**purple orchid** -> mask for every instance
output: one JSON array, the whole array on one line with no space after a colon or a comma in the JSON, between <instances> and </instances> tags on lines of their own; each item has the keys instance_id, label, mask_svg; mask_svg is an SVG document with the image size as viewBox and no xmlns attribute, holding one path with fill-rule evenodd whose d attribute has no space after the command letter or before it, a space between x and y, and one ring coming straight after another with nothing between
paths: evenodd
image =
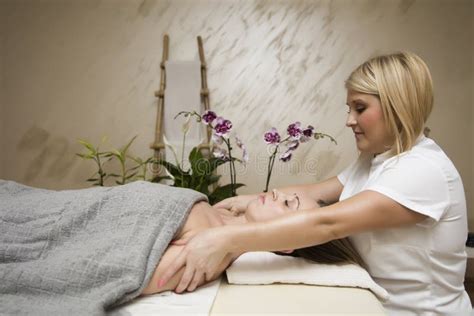
<instances>
[{"instance_id":1,"label":"purple orchid","mask_svg":"<svg viewBox=\"0 0 474 316\"><path fill-rule=\"evenodd\" d=\"M302 135L300 139L301 142L305 142L309 141L314 134L314 127L310 125L308 125L308 127L302 131Z\"/></svg>"},{"instance_id":2,"label":"purple orchid","mask_svg":"<svg viewBox=\"0 0 474 316\"><path fill-rule=\"evenodd\" d=\"M225 119L221 117L217 117L216 122L216 124L214 128L216 135L224 137L227 137L227 135L232 127L232 122L229 120Z\"/></svg>"},{"instance_id":3,"label":"purple orchid","mask_svg":"<svg viewBox=\"0 0 474 316\"><path fill-rule=\"evenodd\" d=\"M281 138L276 128L272 127L269 131L264 134L264 139L267 144L275 144L279 143Z\"/></svg>"},{"instance_id":4,"label":"purple orchid","mask_svg":"<svg viewBox=\"0 0 474 316\"><path fill-rule=\"evenodd\" d=\"M284 162L286 162L290 160L291 159L293 150L290 149L288 150L281 155L280 156L280 160Z\"/></svg>"},{"instance_id":5,"label":"purple orchid","mask_svg":"<svg viewBox=\"0 0 474 316\"><path fill-rule=\"evenodd\" d=\"M217 145L222 145L223 141L222 137L217 135L214 132L211 137L212 142Z\"/></svg>"},{"instance_id":6,"label":"purple orchid","mask_svg":"<svg viewBox=\"0 0 474 316\"><path fill-rule=\"evenodd\" d=\"M249 156L246 148L239 137L235 136L236 145L242 150L242 161L245 163L249 161Z\"/></svg>"},{"instance_id":7,"label":"purple orchid","mask_svg":"<svg viewBox=\"0 0 474 316\"><path fill-rule=\"evenodd\" d=\"M203 123L207 125L212 123L217 117L216 113L212 111L208 110L209 111L205 111L205 112L202 116Z\"/></svg>"},{"instance_id":8,"label":"purple orchid","mask_svg":"<svg viewBox=\"0 0 474 316\"><path fill-rule=\"evenodd\" d=\"M299 147L300 142L298 140L294 140L287 143L288 150L294 151L295 150Z\"/></svg>"},{"instance_id":9,"label":"purple orchid","mask_svg":"<svg viewBox=\"0 0 474 316\"><path fill-rule=\"evenodd\" d=\"M300 125L301 125L300 122L296 122L294 123L289 125L287 129L288 134L292 139L297 140L301 137L302 133L302 131Z\"/></svg>"},{"instance_id":10,"label":"purple orchid","mask_svg":"<svg viewBox=\"0 0 474 316\"><path fill-rule=\"evenodd\" d=\"M305 128L301 128L301 123L297 121L291 124L287 128L287 136L282 139L274 127L264 134L264 139L267 144L271 145L271 153L268 162L267 177L264 192L268 192L269 185L274 164L277 154L279 153L280 145L285 145L286 150L278 156L280 161L287 162L291 160L293 152L300 146L300 144L308 141L312 138L318 139L323 137L327 137L337 144L334 138L328 134L316 133L313 126L309 125Z\"/></svg>"},{"instance_id":11,"label":"purple orchid","mask_svg":"<svg viewBox=\"0 0 474 316\"><path fill-rule=\"evenodd\" d=\"M182 166L184 157L185 137L189 131L190 125L190 118L194 116L196 117L196 121L207 125L207 131L212 131L211 141L209 145L213 145L212 152L212 156L226 163L229 162L230 170L230 190L232 196L236 196L237 185L241 186L243 184L237 184L236 179L236 171L234 163L236 161L244 163L250 159L246 148L242 142L238 137L234 137L237 145L242 151L242 160L234 158L232 155L232 150L231 141L229 135L233 126L231 121L219 116L214 111L207 110L201 115L194 111L192 112L182 111L177 114L175 118L181 115L188 119L183 126L184 137L183 137ZM225 144L224 148L218 147ZM199 146L195 149L199 150Z\"/></svg>"},{"instance_id":12,"label":"purple orchid","mask_svg":"<svg viewBox=\"0 0 474 316\"><path fill-rule=\"evenodd\" d=\"M215 147L213 150L213 156L220 159L224 160L228 160L229 158L227 151L228 150L222 149L224 148Z\"/></svg>"}]
</instances>

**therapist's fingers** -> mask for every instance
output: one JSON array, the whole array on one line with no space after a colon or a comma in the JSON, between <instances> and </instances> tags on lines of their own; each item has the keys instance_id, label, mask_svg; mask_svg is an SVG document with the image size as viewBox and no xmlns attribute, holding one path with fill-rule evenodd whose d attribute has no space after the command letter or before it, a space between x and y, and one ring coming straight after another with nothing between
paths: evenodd
<instances>
[{"instance_id":1,"label":"therapist's fingers","mask_svg":"<svg viewBox=\"0 0 474 316\"><path fill-rule=\"evenodd\" d=\"M195 271L194 267L187 265L179 283L175 290L175 292L180 293L187 289L193 279L194 273L195 275Z\"/></svg>"},{"instance_id":2,"label":"therapist's fingers","mask_svg":"<svg viewBox=\"0 0 474 316\"><path fill-rule=\"evenodd\" d=\"M158 282L158 287L163 287L181 268L185 266L186 260L186 254L185 248L182 249L180 253L167 269L165 271L161 276Z\"/></svg>"},{"instance_id":3,"label":"therapist's fingers","mask_svg":"<svg viewBox=\"0 0 474 316\"><path fill-rule=\"evenodd\" d=\"M170 245L181 246L182 246L186 245L189 241L190 239L188 238L186 239L178 239L171 242Z\"/></svg>"},{"instance_id":4,"label":"therapist's fingers","mask_svg":"<svg viewBox=\"0 0 474 316\"><path fill-rule=\"evenodd\" d=\"M193 279L187 288L187 291L190 292L194 291L204 279L204 274L197 271L196 271L194 275Z\"/></svg>"}]
</instances>

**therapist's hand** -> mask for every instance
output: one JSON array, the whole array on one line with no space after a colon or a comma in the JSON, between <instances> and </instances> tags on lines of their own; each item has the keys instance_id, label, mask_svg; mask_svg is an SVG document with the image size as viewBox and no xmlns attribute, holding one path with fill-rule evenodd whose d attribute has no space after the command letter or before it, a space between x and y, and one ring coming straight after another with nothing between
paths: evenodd
<instances>
[{"instance_id":1,"label":"therapist's hand","mask_svg":"<svg viewBox=\"0 0 474 316\"><path fill-rule=\"evenodd\" d=\"M159 282L159 287L163 286L171 279L173 275L183 267L186 268L179 283L174 292L180 293L186 290L193 291L199 285L201 281L209 281L215 279L217 273L219 273L218 269L228 252L226 248L224 231L219 227L206 230L199 233L187 241L175 241L174 244L185 244L181 252L175 260L162 275Z\"/></svg>"},{"instance_id":2,"label":"therapist's hand","mask_svg":"<svg viewBox=\"0 0 474 316\"><path fill-rule=\"evenodd\" d=\"M258 198L258 194L254 194L250 195L241 195L225 199L213 205L213 206L217 208L221 208L229 210L232 214L236 216L240 214L245 212L249 203L254 200Z\"/></svg>"}]
</instances>

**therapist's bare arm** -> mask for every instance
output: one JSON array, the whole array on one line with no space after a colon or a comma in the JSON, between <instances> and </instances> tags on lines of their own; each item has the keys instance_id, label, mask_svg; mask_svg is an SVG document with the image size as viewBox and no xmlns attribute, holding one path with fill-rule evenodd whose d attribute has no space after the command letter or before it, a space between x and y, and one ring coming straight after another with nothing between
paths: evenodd
<instances>
[{"instance_id":1,"label":"therapist's bare arm","mask_svg":"<svg viewBox=\"0 0 474 316\"><path fill-rule=\"evenodd\" d=\"M297 185L280 188L278 190L288 194L296 194L300 196L308 196L316 201L321 200L328 204L334 203L338 201L343 189L343 186L335 176L331 178L318 183ZM217 208L227 209L235 215L238 215L245 212L247 207L248 203L256 199L259 194L251 194L249 195L241 195L225 199L214 205Z\"/></svg>"},{"instance_id":2,"label":"therapist's bare arm","mask_svg":"<svg viewBox=\"0 0 474 316\"><path fill-rule=\"evenodd\" d=\"M285 193L290 194L296 193L296 194L310 197L315 200L322 200L329 204L334 203L338 201L343 189L343 186L339 180L335 176L333 177L318 183L310 184L305 184L285 187L277 189Z\"/></svg>"},{"instance_id":3,"label":"therapist's bare arm","mask_svg":"<svg viewBox=\"0 0 474 316\"><path fill-rule=\"evenodd\" d=\"M424 220L426 216L408 209L391 199L379 193L372 191L364 191L348 199L319 209L290 213L277 219L264 223L255 223L237 226L229 226L226 231L222 231L226 244L225 249L230 252L237 251L274 251L301 248L323 243L365 231L415 224Z\"/></svg>"}]
</instances>

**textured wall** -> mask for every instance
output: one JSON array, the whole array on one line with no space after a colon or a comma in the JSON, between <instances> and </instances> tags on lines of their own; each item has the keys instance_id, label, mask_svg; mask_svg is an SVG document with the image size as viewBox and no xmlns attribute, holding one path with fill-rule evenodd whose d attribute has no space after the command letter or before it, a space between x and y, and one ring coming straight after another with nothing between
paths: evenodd
<instances>
[{"instance_id":1,"label":"textured wall","mask_svg":"<svg viewBox=\"0 0 474 316\"><path fill-rule=\"evenodd\" d=\"M73 155L80 150L76 138L85 138L97 143L106 134L112 146L119 146L135 135L140 135L132 149L135 154L149 155L148 145L152 140L155 121L156 101L153 93L158 87L163 34L168 33L171 39L170 56L174 59L194 59L197 54L196 35L203 36L209 71L208 79L211 92L211 105L216 111L232 120L236 130L247 144L252 158L246 169L240 168L239 180L249 185L240 192L262 190L265 182L266 153L261 134L273 125L281 130L296 119L337 137L337 147L326 141L302 146L290 164L276 163L272 185L315 181L335 174L357 157L352 132L344 126L346 114L344 80L353 68L372 55L406 49L420 54L431 68L435 84L435 108L430 119L431 134L454 161L463 178L470 207L473 213L473 133L472 58L473 54L472 1L425 0L377 1L211 1L86 0L80 1L3 0L5 43L2 50L4 81L0 96L5 103L3 117L6 133L2 133L4 164L3 177L32 185L53 188L86 187L84 180L94 168Z\"/></svg>"},{"instance_id":2,"label":"textured wall","mask_svg":"<svg viewBox=\"0 0 474 316\"><path fill-rule=\"evenodd\" d=\"M5 47L5 27L6 23L4 15L5 11L4 6L1 2L0 5L0 149L1 147L0 156L0 178L5 178L4 167L4 160L6 148L4 144L6 140L4 126L5 115L4 114L4 68L3 64Z\"/></svg>"}]
</instances>

